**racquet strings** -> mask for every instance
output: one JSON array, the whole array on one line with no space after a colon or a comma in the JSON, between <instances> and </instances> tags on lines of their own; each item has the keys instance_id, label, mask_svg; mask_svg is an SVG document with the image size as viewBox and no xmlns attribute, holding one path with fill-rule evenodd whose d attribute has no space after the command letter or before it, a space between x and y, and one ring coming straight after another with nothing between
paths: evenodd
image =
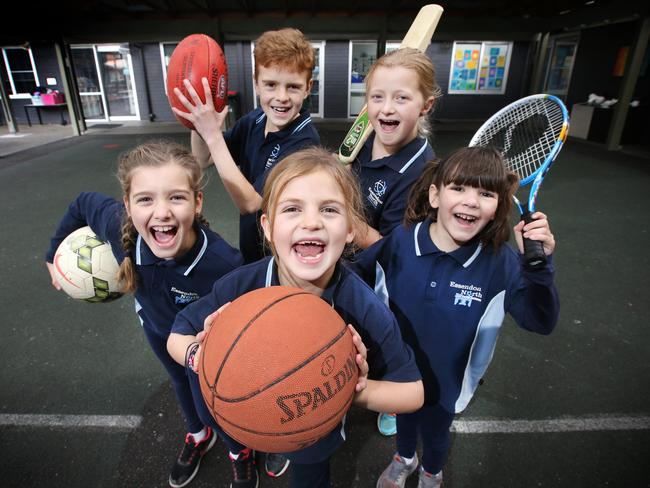
<instances>
[{"instance_id":1,"label":"racquet strings","mask_svg":"<svg viewBox=\"0 0 650 488\"><path fill-rule=\"evenodd\" d=\"M475 145L483 146L490 145L500 148L504 154L504 163L509 170L517 173L520 179L524 180L534 174L544 163L552 152L561 136L564 125L564 115L560 106L552 100L547 98L535 98L514 106L500 115L487 127L482 132L476 140Z\"/></svg>"}]
</instances>

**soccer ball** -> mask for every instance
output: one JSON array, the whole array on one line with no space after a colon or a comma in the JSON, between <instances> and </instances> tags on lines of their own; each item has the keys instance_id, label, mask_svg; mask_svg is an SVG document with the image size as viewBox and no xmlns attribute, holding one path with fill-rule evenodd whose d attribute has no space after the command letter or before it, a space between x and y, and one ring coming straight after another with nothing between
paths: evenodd
<instances>
[{"instance_id":1,"label":"soccer ball","mask_svg":"<svg viewBox=\"0 0 650 488\"><path fill-rule=\"evenodd\" d=\"M64 291L72 298L94 303L111 301L120 297L122 293L118 286L117 275L119 266L113 254L109 243L98 238L88 225L74 231L65 238L58 248L54 257L53 263L57 279Z\"/></svg>"}]
</instances>

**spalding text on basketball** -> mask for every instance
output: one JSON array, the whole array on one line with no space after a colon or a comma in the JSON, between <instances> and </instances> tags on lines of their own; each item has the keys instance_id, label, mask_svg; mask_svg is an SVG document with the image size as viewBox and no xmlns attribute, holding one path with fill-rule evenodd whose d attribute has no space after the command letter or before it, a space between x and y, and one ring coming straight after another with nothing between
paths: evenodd
<instances>
[{"instance_id":1,"label":"spalding text on basketball","mask_svg":"<svg viewBox=\"0 0 650 488\"><path fill-rule=\"evenodd\" d=\"M310 391L302 391L280 396L276 400L277 405L285 415L280 418L280 423L285 424L303 416L315 410L320 406L333 398L344 389L345 385L351 380L357 367L353 353L347 359L342 367L332 377L321 384L314 386Z\"/></svg>"}]
</instances>

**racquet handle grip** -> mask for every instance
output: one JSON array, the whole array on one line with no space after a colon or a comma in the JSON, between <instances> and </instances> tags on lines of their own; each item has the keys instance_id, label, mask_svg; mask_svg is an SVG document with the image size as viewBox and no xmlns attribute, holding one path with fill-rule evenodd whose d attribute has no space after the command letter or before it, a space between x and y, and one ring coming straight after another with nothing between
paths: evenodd
<instances>
[{"instance_id":1,"label":"racquet handle grip","mask_svg":"<svg viewBox=\"0 0 650 488\"><path fill-rule=\"evenodd\" d=\"M526 266L531 269L538 269L546 264L547 260L546 255L545 255L542 242L528 239L523 237L524 255ZM527 212L522 216L522 220L527 224L534 220L531 216L531 212Z\"/></svg>"}]
</instances>

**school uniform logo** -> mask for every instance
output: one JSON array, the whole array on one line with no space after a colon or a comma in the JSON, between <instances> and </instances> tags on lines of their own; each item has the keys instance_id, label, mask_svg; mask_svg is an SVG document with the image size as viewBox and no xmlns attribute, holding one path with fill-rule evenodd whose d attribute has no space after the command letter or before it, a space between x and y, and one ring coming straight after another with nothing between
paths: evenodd
<instances>
[{"instance_id":1,"label":"school uniform logo","mask_svg":"<svg viewBox=\"0 0 650 488\"><path fill-rule=\"evenodd\" d=\"M271 167L276 162L278 157L280 153L280 144L277 144L273 149L269 157L266 162L265 166L265 170Z\"/></svg>"},{"instance_id":2,"label":"school uniform logo","mask_svg":"<svg viewBox=\"0 0 650 488\"><path fill-rule=\"evenodd\" d=\"M171 291L173 295L175 304L180 304L184 305L192 302L198 300L199 296L196 292L188 292L180 290L175 287L171 287Z\"/></svg>"},{"instance_id":3,"label":"school uniform logo","mask_svg":"<svg viewBox=\"0 0 650 488\"><path fill-rule=\"evenodd\" d=\"M468 285L457 283L451 280L450 287L459 290L454 295L454 305L459 306L471 307L473 301L482 302L482 288L474 285Z\"/></svg>"},{"instance_id":4,"label":"school uniform logo","mask_svg":"<svg viewBox=\"0 0 650 488\"><path fill-rule=\"evenodd\" d=\"M385 195L388 187L386 181L382 180L377 180L372 186L368 188L367 200L376 208L384 203L381 197Z\"/></svg>"}]
</instances>

